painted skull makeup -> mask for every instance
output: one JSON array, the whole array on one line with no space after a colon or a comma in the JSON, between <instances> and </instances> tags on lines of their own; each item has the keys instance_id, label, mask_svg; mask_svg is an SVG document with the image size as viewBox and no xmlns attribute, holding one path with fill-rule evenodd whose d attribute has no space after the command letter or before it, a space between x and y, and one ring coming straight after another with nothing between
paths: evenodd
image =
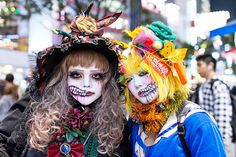
<instances>
[{"instance_id":1,"label":"painted skull makeup","mask_svg":"<svg viewBox=\"0 0 236 157\"><path fill-rule=\"evenodd\" d=\"M70 94L80 103L83 105L89 105L99 98L102 94L102 89L104 84L105 74L99 69L95 67L95 64L93 64L89 67L73 66L69 67L68 82L68 86Z\"/></svg>"},{"instance_id":2,"label":"painted skull makeup","mask_svg":"<svg viewBox=\"0 0 236 157\"><path fill-rule=\"evenodd\" d=\"M147 104L152 102L153 101L157 99L158 95L158 89L150 75L146 74L139 75L135 74L133 76L128 83L128 87L129 91L133 94L133 96L143 104Z\"/></svg>"}]
</instances>

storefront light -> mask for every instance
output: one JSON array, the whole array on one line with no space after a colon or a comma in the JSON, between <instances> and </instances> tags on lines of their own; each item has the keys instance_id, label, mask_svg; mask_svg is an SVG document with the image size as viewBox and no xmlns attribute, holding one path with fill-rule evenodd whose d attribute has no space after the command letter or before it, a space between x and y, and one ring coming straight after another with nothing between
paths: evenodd
<instances>
[{"instance_id":1,"label":"storefront light","mask_svg":"<svg viewBox=\"0 0 236 157\"><path fill-rule=\"evenodd\" d=\"M6 2L5 1L1 1L0 4L0 8L4 8L6 6Z\"/></svg>"},{"instance_id":2,"label":"storefront light","mask_svg":"<svg viewBox=\"0 0 236 157\"><path fill-rule=\"evenodd\" d=\"M205 53L205 48L201 48L198 50L199 54L200 55L201 55Z\"/></svg>"},{"instance_id":3,"label":"storefront light","mask_svg":"<svg viewBox=\"0 0 236 157\"><path fill-rule=\"evenodd\" d=\"M11 39L19 39L19 35L17 34L9 34L11 35L7 35L6 38Z\"/></svg>"},{"instance_id":4,"label":"storefront light","mask_svg":"<svg viewBox=\"0 0 236 157\"><path fill-rule=\"evenodd\" d=\"M17 67L16 72L21 73L23 72L23 69L22 68L18 68Z\"/></svg>"},{"instance_id":5,"label":"storefront light","mask_svg":"<svg viewBox=\"0 0 236 157\"><path fill-rule=\"evenodd\" d=\"M218 60L220 56L219 52L212 52L212 57L216 59L217 60Z\"/></svg>"},{"instance_id":6,"label":"storefront light","mask_svg":"<svg viewBox=\"0 0 236 157\"><path fill-rule=\"evenodd\" d=\"M5 65L3 68L3 73L8 74L6 73L11 73L13 69L13 66L11 65Z\"/></svg>"},{"instance_id":7,"label":"storefront light","mask_svg":"<svg viewBox=\"0 0 236 157\"><path fill-rule=\"evenodd\" d=\"M225 74L228 75L232 75L233 73L233 72L232 68L228 68L230 69L225 69Z\"/></svg>"},{"instance_id":8,"label":"storefront light","mask_svg":"<svg viewBox=\"0 0 236 157\"><path fill-rule=\"evenodd\" d=\"M4 8L5 13L9 12L8 11L8 8L6 8L8 7Z\"/></svg>"},{"instance_id":9,"label":"storefront light","mask_svg":"<svg viewBox=\"0 0 236 157\"><path fill-rule=\"evenodd\" d=\"M15 12L16 8L15 7L11 7L11 12Z\"/></svg>"},{"instance_id":10,"label":"storefront light","mask_svg":"<svg viewBox=\"0 0 236 157\"><path fill-rule=\"evenodd\" d=\"M14 45L14 44L10 39L4 38L5 39L0 39L0 48L7 48L12 49L17 45Z\"/></svg>"},{"instance_id":11,"label":"storefront light","mask_svg":"<svg viewBox=\"0 0 236 157\"><path fill-rule=\"evenodd\" d=\"M14 14L17 15L20 13L19 9L17 8L16 7Z\"/></svg>"},{"instance_id":12,"label":"storefront light","mask_svg":"<svg viewBox=\"0 0 236 157\"><path fill-rule=\"evenodd\" d=\"M229 51L231 47L230 44L228 44L228 43L224 45L224 51Z\"/></svg>"},{"instance_id":13,"label":"storefront light","mask_svg":"<svg viewBox=\"0 0 236 157\"><path fill-rule=\"evenodd\" d=\"M216 36L215 38L214 36L213 45L216 50L220 50L220 48L223 43L220 36Z\"/></svg>"}]
</instances>

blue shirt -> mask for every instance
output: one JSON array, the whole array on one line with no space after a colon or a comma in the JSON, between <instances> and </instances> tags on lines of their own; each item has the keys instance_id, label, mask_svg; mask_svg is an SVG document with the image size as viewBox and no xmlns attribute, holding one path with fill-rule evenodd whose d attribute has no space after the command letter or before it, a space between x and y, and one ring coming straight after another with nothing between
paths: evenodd
<instances>
[{"instance_id":1,"label":"blue shirt","mask_svg":"<svg viewBox=\"0 0 236 157\"><path fill-rule=\"evenodd\" d=\"M202 112L197 112L189 116L185 119L184 124L186 131L185 139L188 147L191 153L192 157L225 157L226 155L224 146L222 136L219 130L216 125L206 113ZM144 145L145 155L147 157L172 157L176 156L180 157L184 157L186 156L179 138L176 127L174 133L172 128L172 133L167 137L165 136L161 137L159 141L153 145L148 147ZM133 157L137 157L135 150L135 145L138 139L141 139L138 134L139 126L138 124L133 124L132 135ZM173 124L172 126L178 127Z\"/></svg>"}]
</instances>

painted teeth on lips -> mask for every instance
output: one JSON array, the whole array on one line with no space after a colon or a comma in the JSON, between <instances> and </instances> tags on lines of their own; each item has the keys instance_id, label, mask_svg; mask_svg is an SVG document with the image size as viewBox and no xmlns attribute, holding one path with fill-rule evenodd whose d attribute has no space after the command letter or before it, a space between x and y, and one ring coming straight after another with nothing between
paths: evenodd
<instances>
[{"instance_id":1,"label":"painted teeth on lips","mask_svg":"<svg viewBox=\"0 0 236 157\"><path fill-rule=\"evenodd\" d=\"M76 94L82 97L90 96L94 94L93 92L82 92L84 93L80 93Z\"/></svg>"},{"instance_id":2,"label":"painted teeth on lips","mask_svg":"<svg viewBox=\"0 0 236 157\"><path fill-rule=\"evenodd\" d=\"M83 90L79 90L81 89L74 87L76 86L70 86L70 91L71 91L73 95L83 94L84 93L85 95L85 91Z\"/></svg>"},{"instance_id":3,"label":"painted teeth on lips","mask_svg":"<svg viewBox=\"0 0 236 157\"><path fill-rule=\"evenodd\" d=\"M148 87L144 89L139 91L138 94L140 97L145 97L149 95L151 93L155 91L156 87L150 84L149 86L148 84Z\"/></svg>"},{"instance_id":4,"label":"painted teeth on lips","mask_svg":"<svg viewBox=\"0 0 236 157\"><path fill-rule=\"evenodd\" d=\"M87 92L84 90L80 90L82 89L77 88L74 86L70 86L70 90L73 95L78 95L82 97L89 96L93 95L94 93L89 91Z\"/></svg>"}]
</instances>

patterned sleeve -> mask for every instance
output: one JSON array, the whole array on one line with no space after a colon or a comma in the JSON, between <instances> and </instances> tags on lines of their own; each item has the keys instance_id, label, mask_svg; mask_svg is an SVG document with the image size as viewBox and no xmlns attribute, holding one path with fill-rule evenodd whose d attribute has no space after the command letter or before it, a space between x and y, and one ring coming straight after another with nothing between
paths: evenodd
<instances>
[{"instance_id":1,"label":"patterned sleeve","mask_svg":"<svg viewBox=\"0 0 236 157\"><path fill-rule=\"evenodd\" d=\"M219 81L215 81L212 88L213 92L213 99L214 103L213 108L214 106L214 117L221 132L222 132L224 139L229 138L230 135L231 137L231 128L230 123L232 115L232 109L230 96L230 92L227 87L226 85Z\"/></svg>"}]
</instances>

